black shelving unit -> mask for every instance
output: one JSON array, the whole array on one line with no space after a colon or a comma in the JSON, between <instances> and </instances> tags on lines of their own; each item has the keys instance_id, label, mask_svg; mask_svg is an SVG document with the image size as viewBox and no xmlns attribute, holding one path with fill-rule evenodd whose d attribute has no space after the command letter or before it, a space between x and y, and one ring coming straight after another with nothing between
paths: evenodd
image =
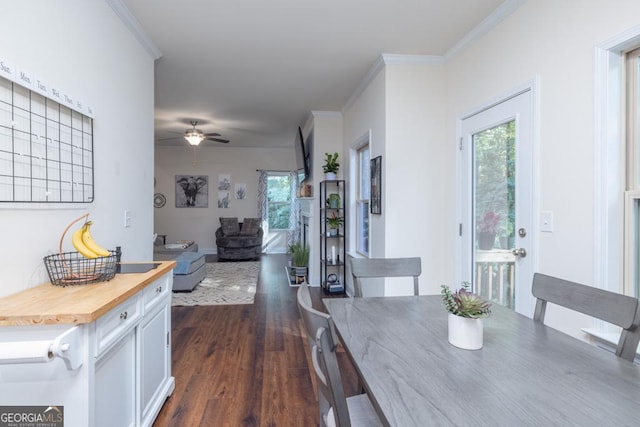
<instances>
[{"instance_id":1,"label":"black shelving unit","mask_svg":"<svg viewBox=\"0 0 640 427\"><path fill-rule=\"evenodd\" d=\"M347 230L346 223L347 213L345 197L345 180L326 180L320 182L320 213L319 217L320 243L320 277L322 288L327 294L345 293L345 272L346 240ZM333 216L343 217L343 223L334 234L325 220Z\"/></svg>"}]
</instances>

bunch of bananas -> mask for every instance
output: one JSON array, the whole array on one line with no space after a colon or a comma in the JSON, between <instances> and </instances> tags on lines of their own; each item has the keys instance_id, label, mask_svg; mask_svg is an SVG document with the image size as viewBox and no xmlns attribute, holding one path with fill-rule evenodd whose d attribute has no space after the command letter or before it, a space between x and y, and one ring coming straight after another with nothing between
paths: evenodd
<instances>
[{"instance_id":1,"label":"bunch of bananas","mask_svg":"<svg viewBox=\"0 0 640 427\"><path fill-rule=\"evenodd\" d=\"M72 237L72 243L75 249L81 254L87 258L95 258L109 256L111 253L106 249L97 244L92 237L90 230L92 223L91 221L86 221L80 229L75 232Z\"/></svg>"}]
</instances>

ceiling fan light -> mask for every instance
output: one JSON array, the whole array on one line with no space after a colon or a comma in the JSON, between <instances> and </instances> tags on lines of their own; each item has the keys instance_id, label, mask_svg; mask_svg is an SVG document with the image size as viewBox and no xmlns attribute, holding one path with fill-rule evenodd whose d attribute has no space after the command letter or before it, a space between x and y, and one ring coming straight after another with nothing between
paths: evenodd
<instances>
[{"instance_id":1,"label":"ceiling fan light","mask_svg":"<svg viewBox=\"0 0 640 427\"><path fill-rule=\"evenodd\" d=\"M192 145L199 145L200 142L205 139L204 135L202 133L198 132L195 130L190 130L185 133L185 139Z\"/></svg>"}]
</instances>

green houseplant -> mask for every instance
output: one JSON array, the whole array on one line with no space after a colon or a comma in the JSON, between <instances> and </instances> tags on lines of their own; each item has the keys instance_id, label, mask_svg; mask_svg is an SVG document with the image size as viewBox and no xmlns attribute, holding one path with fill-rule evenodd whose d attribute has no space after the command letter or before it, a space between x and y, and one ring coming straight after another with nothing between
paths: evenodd
<instances>
[{"instance_id":1,"label":"green houseplant","mask_svg":"<svg viewBox=\"0 0 640 427\"><path fill-rule=\"evenodd\" d=\"M304 245L299 242L293 244L289 245L288 251L291 255L291 263L289 269L291 283L297 284L301 281L307 281L308 266L310 257L310 249L308 245Z\"/></svg>"},{"instance_id":2,"label":"green houseplant","mask_svg":"<svg viewBox=\"0 0 640 427\"><path fill-rule=\"evenodd\" d=\"M448 313L448 342L459 348L469 350L477 350L483 347L483 329L482 318L488 317L491 313L491 304L478 295L469 291L469 283L465 282L460 289L452 292L448 285L441 285L441 293L443 302Z\"/></svg>"},{"instance_id":3,"label":"green houseplant","mask_svg":"<svg viewBox=\"0 0 640 427\"><path fill-rule=\"evenodd\" d=\"M340 164L338 162L339 153L335 152L333 154L329 153L325 153L325 162L323 166L323 171L327 180L336 180L336 175L339 169Z\"/></svg>"},{"instance_id":4,"label":"green houseplant","mask_svg":"<svg viewBox=\"0 0 640 427\"><path fill-rule=\"evenodd\" d=\"M304 245L301 243L295 243L289 246L289 251L291 255L292 263L292 267L302 267L306 268L308 266L310 255L310 249L308 245Z\"/></svg>"},{"instance_id":5,"label":"green houseplant","mask_svg":"<svg viewBox=\"0 0 640 427\"><path fill-rule=\"evenodd\" d=\"M337 235L337 230L342 226L344 222L344 218L340 216L337 215L336 212L332 212L331 216L328 216L326 219L327 224L329 228L329 234L332 235Z\"/></svg>"}]
</instances>

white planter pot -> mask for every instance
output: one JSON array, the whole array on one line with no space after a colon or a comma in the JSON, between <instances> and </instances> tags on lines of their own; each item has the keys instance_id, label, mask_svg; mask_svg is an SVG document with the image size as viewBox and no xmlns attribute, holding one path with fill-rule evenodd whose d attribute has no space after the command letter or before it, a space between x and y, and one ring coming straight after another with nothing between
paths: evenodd
<instances>
[{"instance_id":1,"label":"white planter pot","mask_svg":"<svg viewBox=\"0 0 640 427\"><path fill-rule=\"evenodd\" d=\"M448 342L459 348L469 350L475 350L483 348L483 326L482 319L476 318L467 318L448 313Z\"/></svg>"},{"instance_id":2,"label":"white planter pot","mask_svg":"<svg viewBox=\"0 0 640 427\"><path fill-rule=\"evenodd\" d=\"M337 175L336 173L328 172L330 173L325 173L325 179L328 180L335 180L337 179Z\"/></svg>"}]
</instances>

